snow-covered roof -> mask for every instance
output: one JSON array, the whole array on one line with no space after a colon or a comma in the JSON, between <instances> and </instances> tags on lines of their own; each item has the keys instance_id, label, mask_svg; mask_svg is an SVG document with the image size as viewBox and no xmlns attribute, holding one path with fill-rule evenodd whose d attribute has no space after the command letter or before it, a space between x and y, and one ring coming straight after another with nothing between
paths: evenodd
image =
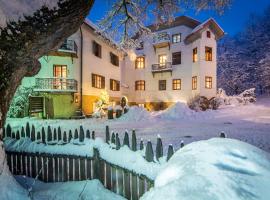
<instances>
[{"instance_id":1,"label":"snow-covered roof","mask_svg":"<svg viewBox=\"0 0 270 200\"><path fill-rule=\"evenodd\" d=\"M189 43L197 39L200 35L201 31L208 27L215 33L216 37L217 40L221 38L224 34L224 31L219 25L213 18L210 18L208 19L194 28L190 34L186 37L185 42L188 43Z\"/></svg>"}]
</instances>

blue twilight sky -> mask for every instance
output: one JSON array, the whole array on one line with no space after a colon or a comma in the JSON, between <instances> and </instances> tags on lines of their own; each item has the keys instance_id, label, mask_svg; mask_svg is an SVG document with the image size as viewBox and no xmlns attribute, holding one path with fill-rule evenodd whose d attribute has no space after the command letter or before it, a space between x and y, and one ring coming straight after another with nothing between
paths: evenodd
<instances>
[{"instance_id":1,"label":"blue twilight sky","mask_svg":"<svg viewBox=\"0 0 270 200\"><path fill-rule=\"evenodd\" d=\"M247 23L248 19L251 14L261 14L265 10L267 6L270 6L270 0L233 0L233 3L228 10L226 10L224 14L220 16L213 11L204 11L196 14L194 10L187 10L183 13L178 14L181 15L187 15L196 19L200 21L203 21L210 17L216 18L216 20L224 30L227 34L232 35L236 34L244 28L246 23ZM88 18L94 22L102 18L110 8L110 0L95 0L94 5L89 14Z\"/></svg>"}]
</instances>

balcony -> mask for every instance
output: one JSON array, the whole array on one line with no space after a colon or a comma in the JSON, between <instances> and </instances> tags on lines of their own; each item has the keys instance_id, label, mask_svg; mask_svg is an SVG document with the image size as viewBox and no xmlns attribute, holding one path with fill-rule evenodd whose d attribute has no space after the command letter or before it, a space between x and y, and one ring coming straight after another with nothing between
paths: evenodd
<instances>
[{"instance_id":1,"label":"balcony","mask_svg":"<svg viewBox=\"0 0 270 200\"><path fill-rule=\"evenodd\" d=\"M152 67L152 71L153 77L155 73L157 73L170 72L172 76L172 64L171 62L167 62L164 64L153 64Z\"/></svg>"},{"instance_id":2,"label":"balcony","mask_svg":"<svg viewBox=\"0 0 270 200\"><path fill-rule=\"evenodd\" d=\"M167 47L167 45L170 49L170 35L166 32L160 32L162 33L157 33L153 38L153 45L156 51L156 48L160 48Z\"/></svg>"},{"instance_id":3,"label":"balcony","mask_svg":"<svg viewBox=\"0 0 270 200\"><path fill-rule=\"evenodd\" d=\"M59 78L53 77L55 78L36 78L35 81L35 86L34 91L43 92L69 92L74 93L72 92L77 92L77 82L75 79Z\"/></svg>"},{"instance_id":4,"label":"balcony","mask_svg":"<svg viewBox=\"0 0 270 200\"><path fill-rule=\"evenodd\" d=\"M64 51L77 53L77 46L74 40L65 40L63 44L60 46L59 51Z\"/></svg>"}]
</instances>

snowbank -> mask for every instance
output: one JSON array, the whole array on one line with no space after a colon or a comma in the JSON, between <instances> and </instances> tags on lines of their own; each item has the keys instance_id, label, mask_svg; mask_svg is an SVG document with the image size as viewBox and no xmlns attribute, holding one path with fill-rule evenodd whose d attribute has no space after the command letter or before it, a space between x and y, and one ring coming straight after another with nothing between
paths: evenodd
<instances>
[{"instance_id":1,"label":"snowbank","mask_svg":"<svg viewBox=\"0 0 270 200\"><path fill-rule=\"evenodd\" d=\"M124 200L124 198L104 188L104 186L98 180L69 182L61 183L45 183L37 180L34 185L33 183L35 179L18 176L16 178L18 182L22 185L27 189L33 185L32 189L33 195L33 199L43 199L66 200L72 200L76 199L91 200L103 200L107 199L114 200Z\"/></svg>"},{"instance_id":2,"label":"snowbank","mask_svg":"<svg viewBox=\"0 0 270 200\"><path fill-rule=\"evenodd\" d=\"M3 144L0 140L0 199L7 200L19 199L21 200L30 199L27 195L27 191L22 188L16 181L13 177L8 168L4 151L2 147L4 145Z\"/></svg>"},{"instance_id":3,"label":"snowbank","mask_svg":"<svg viewBox=\"0 0 270 200\"><path fill-rule=\"evenodd\" d=\"M145 108L136 106L131 106L133 107L130 107L128 112L126 114L122 115L122 117L117 120L121 121L142 121L150 119L151 115L150 114Z\"/></svg>"},{"instance_id":4,"label":"snowbank","mask_svg":"<svg viewBox=\"0 0 270 200\"><path fill-rule=\"evenodd\" d=\"M260 200L267 200L270 196L270 154L267 153L249 144L241 142L237 140L215 138L209 140L196 142L192 143L177 151L166 165L164 169L159 173L155 181L155 187L142 197L143 200L161 200L165 199L176 200L196 200L249 200L253 199Z\"/></svg>"}]
</instances>

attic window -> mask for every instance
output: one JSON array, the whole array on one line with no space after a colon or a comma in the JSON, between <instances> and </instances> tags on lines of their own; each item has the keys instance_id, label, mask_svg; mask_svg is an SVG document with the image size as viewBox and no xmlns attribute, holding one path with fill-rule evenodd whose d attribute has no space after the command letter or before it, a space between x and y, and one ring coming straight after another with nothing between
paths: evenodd
<instances>
[{"instance_id":1,"label":"attic window","mask_svg":"<svg viewBox=\"0 0 270 200\"><path fill-rule=\"evenodd\" d=\"M211 38L211 32L209 31L205 32L207 33L207 38Z\"/></svg>"}]
</instances>

